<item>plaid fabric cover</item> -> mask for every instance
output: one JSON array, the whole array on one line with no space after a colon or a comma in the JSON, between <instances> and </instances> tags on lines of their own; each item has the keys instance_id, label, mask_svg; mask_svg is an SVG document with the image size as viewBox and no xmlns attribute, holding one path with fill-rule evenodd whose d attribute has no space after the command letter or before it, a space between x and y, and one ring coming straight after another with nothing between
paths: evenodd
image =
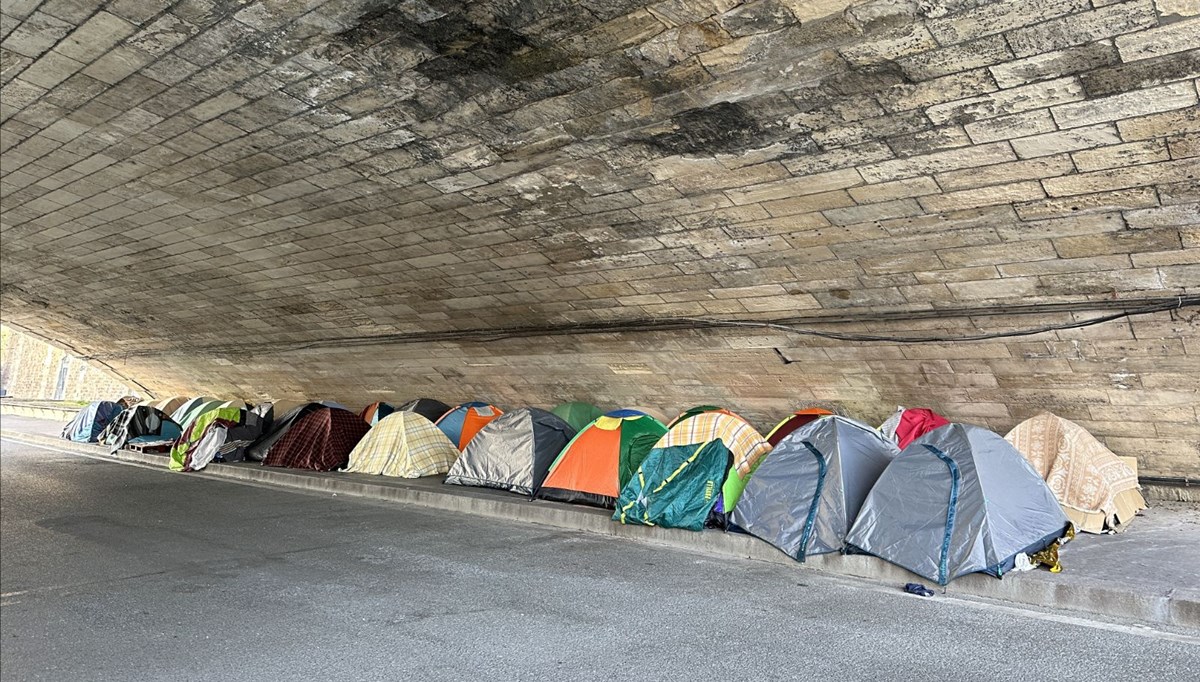
<instances>
[{"instance_id":1,"label":"plaid fabric cover","mask_svg":"<svg viewBox=\"0 0 1200 682\"><path fill-rule=\"evenodd\" d=\"M329 471L345 467L351 450L366 434L370 427L356 414L346 410L326 407L312 411L296 422L271 448L263 462L267 466L285 467Z\"/></svg>"},{"instance_id":2,"label":"plaid fabric cover","mask_svg":"<svg viewBox=\"0 0 1200 682\"><path fill-rule=\"evenodd\" d=\"M459 454L458 449L432 422L418 414L407 412L396 412L379 421L350 453L349 465L344 471L411 478L447 473Z\"/></svg>"},{"instance_id":3,"label":"plaid fabric cover","mask_svg":"<svg viewBox=\"0 0 1200 682\"><path fill-rule=\"evenodd\" d=\"M675 426L655 444L655 448L663 448L681 445L701 444L720 439L733 454L735 468L742 477L749 474L760 459L770 452L772 447L756 430L741 418L720 412L707 412L689 418Z\"/></svg>"}]
</instances>

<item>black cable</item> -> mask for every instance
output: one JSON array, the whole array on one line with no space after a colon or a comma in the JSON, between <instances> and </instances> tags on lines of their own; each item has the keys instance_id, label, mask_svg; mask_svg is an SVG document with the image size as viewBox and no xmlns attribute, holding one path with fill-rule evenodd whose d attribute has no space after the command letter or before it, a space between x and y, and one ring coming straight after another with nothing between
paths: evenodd
<instances>
[{"instance_id":1,"label":"black cable","mask_svg":"<svg viewBox=\"0 0 1200 682\"><path fill-rule=\"evenodd\" d=\"M1200 297L1187 297L1179 296L1176 302L1144 307L1074 322L1024 329L953 336L921 335L901 336L830 332L769 322L741 321L715 321L717 326L764 328L798 334L838 340L866 342L923 343L977 341L1027 336L1061 330L1082 328L1133 316L1181 309L1188 306L1200 305Z\"/></svg>"},{"instance_id":2,"label":"black cable","mask_svg":"<svg viewBox=\"0 0 1200 682\"><path fill-rule=\"evenodd\" d=\"M363 337L350 337L266 346L260 343L232 344L217 346L191 346L191 352L212 354L263 351L281 352L320 348L416 343L453 342L485 342L505 339L603 333L620 333L731 328L756 328L854 342L923 343L975 341L1026 336L1060 330L1081 328L1129 317L1200 306L1200 295L1180 295L1138 306L1142 301L1121 300L964 309L941 309L907 312L898 311L873 315L871 321L899 322L932 319L1009 315L1041 314L1117 308L1118 312L1074 322L1023 329L955 336L937 335L882 335L827 331L801 326L799 322L832 324L867 321L861 316L852 316L766 320L672 317L624 321L392 334ZM82 356L86 359L117 358L167 354L178 351L165 349L120 352Z\"/></svg>"},{"instance_id":3,"label":"black cable","mask_svg":"<svg viewBox=\"0 0 1200 682\"><path fill-rule=\"evenodd\" d=\"M1200 479L1195 478L1181 477L1144 476L1139 474L1138 483L1145 485L1159 485L1179 487L1193 487L1200 486Z\"/></svg>"}]
</instances>

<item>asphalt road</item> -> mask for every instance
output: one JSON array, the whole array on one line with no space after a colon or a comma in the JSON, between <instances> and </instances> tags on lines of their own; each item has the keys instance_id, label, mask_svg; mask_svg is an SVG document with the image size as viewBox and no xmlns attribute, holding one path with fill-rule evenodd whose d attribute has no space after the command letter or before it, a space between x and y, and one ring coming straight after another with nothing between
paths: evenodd
<instances>
[{"instance_id":1,"label":"asphalt road","mask_svg":"<svg viewBox=\"0 0 1200 682\"><path fill-rule=\"evenodd\" d=\"M0 673L3 680L402 680L721 680L1182 679L1200 668L1200 638L971 603L940 596L924 600L895 590L832 579L798 567L719 559L608 538L387 504L233 484L84 458L5 442L0 450Z\"/></svg>"}]
</instances>

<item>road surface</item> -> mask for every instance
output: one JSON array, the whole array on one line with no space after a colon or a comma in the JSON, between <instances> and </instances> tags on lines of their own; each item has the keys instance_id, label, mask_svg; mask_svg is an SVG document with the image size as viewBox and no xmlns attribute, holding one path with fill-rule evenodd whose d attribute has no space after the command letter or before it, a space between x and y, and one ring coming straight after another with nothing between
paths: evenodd
<instances>
[{"instance_id":1,"label":"road surface","mask_svg":"<svg viewBox=\"0 0 1200 682\"><path fill-rule=\"evenodd\" d=\"M0 448L0 675L5 680L604 680L718 680L1179 679L1200 668L1200 634L1169 633L973 603L945 596L923 599L886 587L829 578L801 567L714 558L611 538L382 503L214 481L3 442Z\"/></svg>"}]
</instances>

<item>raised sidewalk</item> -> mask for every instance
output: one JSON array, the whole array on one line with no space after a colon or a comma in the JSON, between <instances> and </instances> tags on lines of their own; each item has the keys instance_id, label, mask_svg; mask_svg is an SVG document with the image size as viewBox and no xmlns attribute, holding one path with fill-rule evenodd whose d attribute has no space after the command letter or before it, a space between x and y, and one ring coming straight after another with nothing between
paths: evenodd
<instances>
[{"instance_id":1,"label":"raised sidewalk","mask_svg":"<svg viewBox=\"0 0 1200 682\"><path fill-rule=\"evenodd\" d=\"M412 480L358 474L330 473L268 468L255 463L215 464L201 472L176 474L166 471L167 456L122 451L110 456L103 447L69 442L56 437L58 423L9 415L0 424L1 438L83 455L161 468L165 474L227 480L387 501L602 534L708 554L796 565L797 570L809 569L901 587L904 583L923 579L881 560L866 556L821 555L801 565L764 542L747 535L710 530L699 533L673 529L626 526L612 521L606 510L529 499L501 491L442 485L440 477ZM1160 502L1137 518L1126 532L1113 536L1080 535L1062 550L1063 572L1054 575L1043 569L997 578L978 574L959 577L948 586L946 593L1157 625L1200 628L1200 510L1190 504Z\"/></svg>"}]
</instances>

